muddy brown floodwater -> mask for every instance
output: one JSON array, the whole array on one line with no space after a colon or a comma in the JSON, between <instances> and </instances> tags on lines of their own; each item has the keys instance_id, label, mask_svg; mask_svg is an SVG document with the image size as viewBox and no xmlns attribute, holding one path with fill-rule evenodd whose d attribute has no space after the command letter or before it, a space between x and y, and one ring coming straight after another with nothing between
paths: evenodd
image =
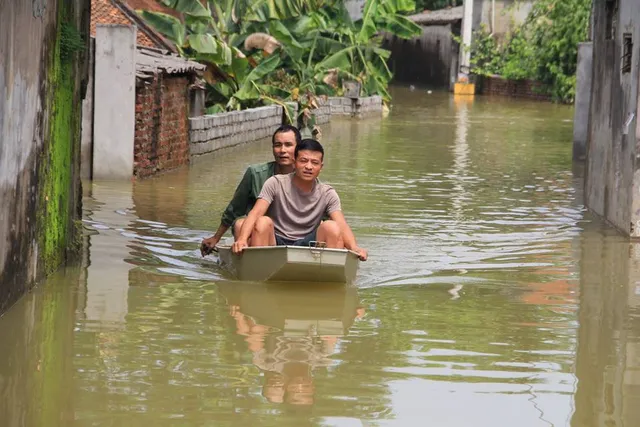
<instances>
[{"instance_id":1,"label":"muddy brown floodwater","mask_svg":"<svg viewBox=\"0 0 640 427\"><path fill-rule=\"evenodd\" d=\"M566 106L478 97L470 103L446 94L394 89L394 107L386 119L336 120L322 130L327 153L322 179L338 189L346 215L362 245L370 250L370 260L361 265L356 286L286 286L233 282L212 257L201 259L198 242L211 233L247 164L270 160L269 140L197 159L191 167L132 184L95 183L85 185L85 248L82 263L59 271L0 318L0 426L452 426L573 426L640 426L640 245L629 243L586 213L582 203L582 172L571 163L572 109Z\"/></svg>"}]
</instances>

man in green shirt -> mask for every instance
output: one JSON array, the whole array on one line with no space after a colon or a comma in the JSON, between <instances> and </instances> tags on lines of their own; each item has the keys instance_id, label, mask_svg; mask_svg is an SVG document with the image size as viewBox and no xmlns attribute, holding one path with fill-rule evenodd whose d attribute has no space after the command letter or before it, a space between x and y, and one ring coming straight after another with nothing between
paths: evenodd
<instances>
[{"instance_id":1,"label":"man in green shirt","mask_svg":"<svg viewBox=\"0 0 640 427\"><path fill-rule=\"evenodd\" d=\"M252 165L248 167L230 202L222 215L221 222L215 234L211 237L203 240L200 248L202 256L210 254L228 229L232 227L232 233L236 236L244 221L244 217L251 211L266 180L274 175L291 173L294 169L295 147L301 140L300 132L295 126L283 125L274 132L272 139L272 146L274 161L261 164Z\"/></svg>"}]
</instances>

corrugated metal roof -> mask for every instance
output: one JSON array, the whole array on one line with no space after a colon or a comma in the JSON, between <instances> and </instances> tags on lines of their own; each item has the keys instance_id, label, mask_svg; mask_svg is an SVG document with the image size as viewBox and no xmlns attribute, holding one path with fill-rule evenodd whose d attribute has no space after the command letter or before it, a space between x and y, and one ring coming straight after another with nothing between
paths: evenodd
<instances>
[{"instance_id":1,"label":"corrugated metal roof","mask_svg":"<svg viewBox=\"0 0 640 427\"><path fill-rule=\"evenodd\" d=\"M463 6L431 11L425 11L425 12L409 16L410 19L417 24L422 25L436 25L452 23L459 21L463 19Z\"/></svg>"},{"instance_id":2,"label":"corrugated metal roof","mask_svg":"<svg viewBox=\"0 0 640 427\"><path fill-rule=\"evenodd\" d=\"M176 74L191 73L200 74L207 68L203 64L183 58L164 50L149 48L138 46L136 58L136 77L144 80L153 78L154 75L160 72L168 74Z\"/></svg>"}]
</instances>

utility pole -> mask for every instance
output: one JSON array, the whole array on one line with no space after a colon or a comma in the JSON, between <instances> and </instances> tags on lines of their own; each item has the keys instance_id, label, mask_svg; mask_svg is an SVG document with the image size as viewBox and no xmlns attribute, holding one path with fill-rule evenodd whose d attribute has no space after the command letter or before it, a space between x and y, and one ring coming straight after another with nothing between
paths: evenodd
<instances>
[{"instance_id":1,"label":"utility pole","mask_svg":"<svg viewBox=\"0 0 640 427\"><path fill-rule=\"evenodd\" d=\"M460 47L460 64L457 78L457 82L454 87L454 94L467 95L473 95L475 92L475 85L469 83L470 65L470 48L472 40L473 8L474 0L464 0L463 5L462 38L462 44Z\"/></svg>"}]
</instances>

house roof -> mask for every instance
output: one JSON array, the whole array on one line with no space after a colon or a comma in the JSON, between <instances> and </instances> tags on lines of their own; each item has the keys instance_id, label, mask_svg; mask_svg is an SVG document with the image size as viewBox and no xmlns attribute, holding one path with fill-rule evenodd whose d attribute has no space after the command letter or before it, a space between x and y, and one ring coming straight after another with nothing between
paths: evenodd
<instances>
[{"instance_id":1,"label":"house roof","mask_svg":"<svg viewBox=\"0 0 640 427\"><path fill-rule=\"evenodd\" d=\"M182 74L189 73L201 75L207 66L197 62L188 60L177 55L164 50L138 46L136 57L136 78L143 80L148 80L153 78L157 73L174 74Z\"/></svg>"},{"instance_id":2,"label":"house roof","mask_svg":"<svg viewBox=\"0 0 640 427\"><path fill-rule=\"evenodd\" d=\"M113 24L134 25L138 28L137 37L137 44L142 46L166 49L175 53L176 49L173 43L169 41L147 24L137 13L134 9L127 4L127 0L92 0L91 8L91 35L95 36L96 24ZM156 11L160 11L158 4L156 9L150 9ZM135 3L141 3L139 0ZM162 12L167 12L163 9Z\"/></svg>"},{"instance_id":3,"label":"house roof","mask_svg":"<svg viewBox=\"0 0 640 427\"><path fill-rule=\"evenodd\" d=\"M438 25L454 23L463 19L463 7L461 6L456 7L431 11L425 11L422 13L412 15L407 17L417 24L426 26L433 25Z\"/></svg>"}]
</instances>

